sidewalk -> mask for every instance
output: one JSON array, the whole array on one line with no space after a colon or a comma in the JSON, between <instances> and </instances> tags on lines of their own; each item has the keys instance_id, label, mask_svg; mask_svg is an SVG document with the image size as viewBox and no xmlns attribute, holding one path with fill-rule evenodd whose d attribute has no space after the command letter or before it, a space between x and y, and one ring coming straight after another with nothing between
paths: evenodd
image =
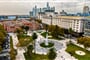
<instances>
[{"instance_id":1,"label":"sidewalk","mask_svg":"<svg viewBox=\"0 0 90 60\"><path fill-rule=\"evenodd\" d=\"M78 60L65 51L66 47L66 42L69 40L60 40L62 41L55 40L61 43L63 43L63 47L64 46L61 50L57 51L57 56L55 60ZM45 39L43 36L38 33L37 32L38 38L35 40L39 41L41 39L39 38L44 39Z\"/></svg>"},{"instance_id":2,"label":"sidewalk","mask_svg":"<svg viewBox=\"0 0 90 60\"><path fill-rule=\"evenodd\" d=\"M8 35L12 36L13 44L14 49L18 50L17 51L16 60L25 60L23 53L25 52L23 48L22 47L18 47L16 46L18 42L18 39L16 35L17 34L11 33Z\"/></svg>"}]
</instances>

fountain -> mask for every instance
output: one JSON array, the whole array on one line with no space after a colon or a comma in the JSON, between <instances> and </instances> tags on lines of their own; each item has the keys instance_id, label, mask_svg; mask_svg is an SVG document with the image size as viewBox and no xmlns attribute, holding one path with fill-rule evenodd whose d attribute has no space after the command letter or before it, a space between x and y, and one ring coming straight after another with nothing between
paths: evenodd
<instances>
[{"instance_id":1,"label":"fountain","mask_svg":"<svg viewBox=\"0 0 90 60\"><path fill-rule=\"evenodd\" d=\"M40 40L36 41L37 44L36 44L36 52L37 54L45 54L46 55L48 53L49 49L54 48L56 49L56 51L58 51L63 48L63 44L56 40L48 39L48 29L46 28L46 38L45 39L40 39ZM47 26L46 26L47 27Z\"/></svg>"},{"instance_id":2,"label":"fountain","mask_svg":"<svg viewBox=\"0 0 90 60\"><path fill-rule=\"evenodd\" d=\"M54 46L54 43L49 40L48 39L48 31L46 31L46 37L44 41L40 43L40 46L45 48L49 48Z\"/></svg>"},{"instance_id":3,"label":"fountain","mask_svg":"<svg viewBox=\"0 0 90 60\"><path fill-rule=\"evenodd\" d=\"M45 45L48 46L48 31L46 31L46 34Z\"/></svg>"}]
</instances>

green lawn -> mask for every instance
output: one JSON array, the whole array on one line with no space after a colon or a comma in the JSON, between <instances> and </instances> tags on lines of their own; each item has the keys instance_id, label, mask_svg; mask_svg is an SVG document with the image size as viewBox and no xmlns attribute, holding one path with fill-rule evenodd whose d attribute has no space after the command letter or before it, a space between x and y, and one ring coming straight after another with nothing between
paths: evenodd
<instances>
[{"instance_id":1,"label":"green lawn","mask_svg":"<svg viewBox=\"0 0 90 60\"><path fill-rule=\"evenodd\" d=\"M16 58L17 52L18 51L14 49L13 45L13 41L11 35L10 38L10 53L9 51L10 55L10 60L15 60Z\"/></svg>"},{"instance_id":2,"label":"green lawn","mask_svg":"<svg viewBox=\"0 0 90 60\"><path fill-rule=\"evenodd\" d=\"M85 49L84 49L73 44L69 44L68 46L67 44L67 48L66 51L76 58L80 60L90 60L90 52ZM81 56L76 54L76 53L74 52L78 50L80 50L85 52L87 54L83 56Z\"/></svg>"},{"instance_id":3,"label":"green lawn","mask_svg":"<svg viewBox=\"0 0 90 60\"><path fill-rule=\"evenodd\" d=\"M52 37L48 37L48 39L52 39L61 40L64 38L56 38L52 36ZM46 32L43 32L41 35L44 37L46 37ZM50 35L51 36L50 32L48 35Z\"/></svg>"},{"instance_id":4,"label":"green lawn","mask_svg":"<svg viewBox=\"0 0 90 60\"><path fill-rule=\"evenodd\" d=\"M32 37L28 36L25 34L19 34L18 36L19 44L18 42L17 46L23 46L21 47L26 46L28 45L28 44L32 42Z\"/></svg>"},{"instance_id":5,"label":"green lawn","mask_svg":"<svg viewBox=\"0 0 90 60\"><path fill-rule=\"evenodd\" d=\"M46 32L41 33L42 36L45 37L46 37Z\"/></svg>"},{"instance_id":6,"label":"green lawn","mask_svg":"<svg viewBox=\"0 0 90 60\"><path fill-rule=\"evenodd\" d=\"M11 35L10 38L10 48L13 49L14 49L13 46L13 41Z\"/></svg>"},{"instance_id":7,"label":"green lawn","mask_svg":"<svg viewBox=\"0 0 90 60\"><path fill-rule=\"evenodd\" d=\"M32 54L32 59L26 54L28 53L24 53L25 59L28 60L49 60L47 56L48 55L42 55L36 54Z\"/></svg>"}]
</instances>

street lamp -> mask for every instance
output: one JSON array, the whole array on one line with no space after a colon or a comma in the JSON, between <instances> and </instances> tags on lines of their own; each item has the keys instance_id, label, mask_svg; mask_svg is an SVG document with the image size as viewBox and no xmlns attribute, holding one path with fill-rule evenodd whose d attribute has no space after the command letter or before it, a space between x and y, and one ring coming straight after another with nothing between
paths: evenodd
<instances>
[{"instance_id":1,"label":"street lamp","mask_svg":"<svg viewBox=\"0 0 90 60\"><path fill-rule=\"evenodd\" d=\"M52 15L50 15L51 21L51 26L52 24Z\"/></svg>"},{"instance_id":2,"label":"street lamp","mask_svg":"<svg viewBox=\"0 0 90 60\"><path fill-rule=\"evenodd\" d=\"M53 25L52 20L52 15L48 16L51 18L51 33L52 31L52 23Z\"/></svg>"}]
</instances>

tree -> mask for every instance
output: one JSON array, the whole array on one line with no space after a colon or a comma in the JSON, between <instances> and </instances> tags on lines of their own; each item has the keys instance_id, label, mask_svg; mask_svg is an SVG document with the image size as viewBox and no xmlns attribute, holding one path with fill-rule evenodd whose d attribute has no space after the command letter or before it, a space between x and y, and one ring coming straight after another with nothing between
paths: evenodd
<instances>
[{"instance_id":1,"label":"tree","mask_svg":"<svg viewBox=\"0 0 90 60\"><path fill-rule=\"evenodd\" d=\"M19 34L24 32L23 31L22 29L16 29L16 31L15 32Z\"/></svg>"},{"instance_id":2,"label":"tree","mask_svg":"<svg viewBox=\"0 0 90 60\"><path fill-rule=\"evenodd\" d=\"M33 33L32 38L33 40L37 39L37 34L35 33Z\"/></svg>"},{"instance_id":3,"label":"tree","mask_svg":"<svg viewBox=\"0 0 90 60\"><path fill-rule=\"evenodd\" d=\"M14 49L11 49L10 52L10 56L11 60L15 60L17 53L18 52Z\"/></svg>"},{"instance_id":4,"label":"tree","mask_svg":"<svg viewBox=\"0 0 90 60\"><path fill-rule=\"evenodd\" d=\"M73 32L72 28L69 28L68 31L70 39L70 44L71 42L71 35Z\"/></svg>"},{"instance_id":5,"label":"tree","mask_svg":"<svg viewBox=\"0 0 90 60\"><path fill-rule=\"evenodd\" d=\"M2 45L5 41L6 32L3 26L1 24L0 26L0 51L2 51Z\"/></svg>"},{"instance_id":6,"label":"tree","mask_svg":"<svg viewBox=\"0 0 90 60\"><path fill-rule=\"evenodd\" d=\"M37 41L35 41L37 38L37 34L35 33L33 33L32 38L34 41L34 51L35 49L35 42Z\"/></svg>"},{"instance_id":7,"label":"tree","mask_svg":"<svg viewBox=\"0 0 90 60\"><path fill-rule=\"evenodd\" d=\"M59 34L62 36L64 36L64 29L59 27Z\"/></svg>"},{"instance_id":8,"label":"tree","mask_svg":"<svg viewBox=\"0 0 90 60\"><path fill-rule=\"evenodd\" d=\"M59 32L59 28L56 24L55 28L51 33L53 37L58 38Z\"/></svg>"},{"instance_id":9,"label":"tree","mask_svg":"<svg viewBox=\"0 0 90 60\"><path fill-rule=\"evenodd\" d=\"M24 29L24 25L20 27L22 28L23 29Z\"/></svg>"},{"instance_id":10,"label":"tree","mask_svg":"<svg viewBox=\"0 0 90 60\"><path fill-rule=\"evenodd\" d=\"M21 28L27 32L29 30L29 26L21 26Z\"/></svg>"},{"instance_id":11,"label":"tree","mask_svg":"<svg viewBox=\"0 0 90 60\"><path fill-rule=\"evenodd\" d=\"M48 26L49 25L45 24L44 28L47 32L48 28Z\"/></svg>"},{"instance_id":12,"label":"tree","mask_svg":"<svg viewBox=\"0 0 90 60\"><path fill-rule=\"evenodd\" d=\"M51 25L53 26L49 25L48 27L48 31L51 32L55 29L55 25Z\"/></svg>"},{"instance_id":13,"label":"tree","mask_svg":"<svg viewBox=\"0 0 90 60\"><path fill-rule=\"evenodd\" d=\"M58 36L62 35L63 37L64 33L63 29L56 25L54 29L53 29L51 33L53 37L57 38L61 38Z\"/></svg>"},{"instance_id":14,"label":"tree","mask_svg":"<svg viewBox=\"0 0 90 60\"><path fill-rule=\"evenodd\" d=\"M70 35L71 38L71 34L74 32L71 27L70 29L69 27L68 32Z\"/></svg>"},{"instance_id":15,"label":"tree","mask_svg":"<svg viewBox=\"0 0 90 60\"><path fill-rule=\"evenodd\" d=\"M30 45L26 48L28 49L27 51L28 57L29 55L32 60L32 57L33 45Z\"/></svg>"},{"instance_id":16,"label":"tree","mask_svg":"<svg viewBox=\"0 0 90 60\"><path fill-rule=\"evenodd\" d=\"M6 32L3 26L1 24L0 27L0 33L1 31L4 35L5 36L6 36Z\"/></svg>"},{"instance_id":17,"label":"tree","mask_svg":"<svg viewBox=\"0 0 90 60\"><path fill-rule=\"evenodd\" d=\"M90 38L88 37L81 37L77 39L77 43L83 44L85 48L90 47Z\"/></svg>"},{"instance_id":18,"label":"tree","mask_svg":"<svg viewBox=\"0 0 90 60\"><path fill-rule=\"evenodd\" d=\"M42 20L39 19L35 20L39 23L42 23Z\"/></svg>"},{"instance_id":19,"label":"tree","mask_svg":"<svg viewBox=\"0 0 90 60\"><path fill-rule=\"evenodd\" d=\"M28 28L30 27L26 26L24 28L26 32L30 29Z\"/></svg>"},{"instance_id":20,"label":"tree","mask_svg":"<svg viewBox=\"0 0 90 60\"><path fill-rule=\"evenodd\" d=\"M0 44L0 51L2 51L2 46Z\"/></svg>"},{"instance_id":21,"label":"tree","mask_svg":"<svg viewBox=\"0 0 90 60\"><path fill-rule=\"evenodd\" d=\"M1 31L0 34L0 45L2 45L5 40L5 37L3 33Z\"/></svg>"},{"instance_id":22,"label":"tree","mask_svg":"<svg viewBox=\"0 0 90 60\"><path fill-rule=\"evenodd\" d=\"M53 48L51 48L48 53L48 56L49 60L54 60L55 59L57 55L55 49Z\"/></svg>"},{"instance_id":23,"label":"tree","mask_svg":"<svg viewBox=\"0 0 90 60\"><path fill-rule=\"evenodd\" d=\"M84 44L85 41L83 40L86 40L86 37L81 37L77 39L77 43Z\"/></svg>"}]
</instances>

